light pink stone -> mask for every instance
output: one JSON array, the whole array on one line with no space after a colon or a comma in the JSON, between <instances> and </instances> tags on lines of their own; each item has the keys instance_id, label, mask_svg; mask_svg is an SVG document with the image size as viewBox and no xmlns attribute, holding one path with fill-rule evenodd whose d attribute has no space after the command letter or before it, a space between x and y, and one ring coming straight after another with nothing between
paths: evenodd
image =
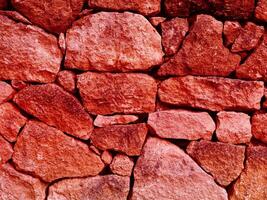
<instances>
[{"instance_id":1,"label":"light pink stone","mask_svg":"<svg viewBox=\"0 0 267 200\"><path fill-rule=\"evenodd\" d=\"M125 176L131 176L132 172L132 171L134 164L133 160L127 156L123 154L117 154L113 159L111 165L110 163L110 168L113 173L118 175Z\"/></svg>"},{"instance_id":2,"label":"light pink stone","mask_svg":"<svg viewBox=\"0 0 267 200\"><path fill-rule=\"evenodd\" d=\"M134 115L117 115L109 116L97 115L96 119L94 121L94 125L98 127L103 127L111 125L128 124L134 122L136 122L138 119L138 117Z\"/></svg>"}]
</instances>

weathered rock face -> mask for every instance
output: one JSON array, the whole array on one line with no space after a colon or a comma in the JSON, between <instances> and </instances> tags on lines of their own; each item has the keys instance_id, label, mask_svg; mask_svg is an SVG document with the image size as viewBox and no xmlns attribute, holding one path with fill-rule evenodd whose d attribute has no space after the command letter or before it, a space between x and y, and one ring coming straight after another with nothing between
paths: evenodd
<instances>
[{"instance_id":1,"label":"weathered rock face","mask_svg":"<svg viewBox=\"0 0 267 200\"><path fill-rule=\"evenodd\" d=\"M267 113L255 113L252 117L252 133L254 137L262 141L263 142L267 143Z\"/></svg>"},{"instance_id":2,"label":"weathered rock face","mask_svg":"<svg viewBox=\"0 0 267 200\"><path fill-rule=\"evenodd\" d=\"M35 85L29 86L18 92L14 98L14 101L24 110L49 125L54 126L63 131L74 136L84 139L88 139L89 138L93 128L93 123L91 118L87 112L84 109L77 99L67 92L58 86L54 84L45 84L43 85Z\"/></svg>"},{"instance_id":3,"label":"weathered rock face","mask_svg":"<svg viewBox=\"0 0 267 200\"><path fill-rule=\"evenodd\" d=\"M108 175L104 176L100 176L85 178L66 179L58 182L53 185L49 188L49 193L48 200L64 200L68 199L75 200L87 199L98 200L126 200L129 192L130 182L129 177L123 177L115 175Z\"/></svg>"},{"instance_id":4,"label":"weathered rock face","mask_svg":"<svg viewBox=\"0 0 267 200\"><path fill-rule=\"evenodd\" d=\"M105 1L107 0L88 0L89 7L94 8L102 9L106 9L120 11L134 11L142 14L143 15L154 15L160 13L161 1L159 0L113 0Z\"/></svg>"},{"instance_id":5,"label":"weathered rock face","mask_svg":"<svg viewBox=\"0 0 267 200\"><path fill-rule=\"evenodd\" d=\"M12 144L9 144L1 135L0 137L0 148L1 146L0 151L0 166L5 163L9 160L11 159L13 153L13 149L11 145ZM0 186L0 190L1 192L1 188ZM1 199L1 195L0 193L0 197ZM1 181L1 177L0 179Z\"/></svg>"},{"instance_id":6,"label":"weathered rock face","mask_svg":"<svg viewBox=\"0 0 267 200\"><path fill-rule=\"evenodd\" d=\"M267 1L265 0L259 0L257 4L257 6L255 10L255 17L259 20L264 21L262 22L267 22Z\"/></svg>"},{"instance_id":7,"label":"weathered rock face","mask_svg":"<svg viewBox=\"0 0 267 200\"><path fill-rule=\"evenodd\" d=\"M216 131L216 135L219 141L223 142L236 144L245 143L249 143L252 137L251 130L250 116L244 113L232 112L228 111L230 112L220 111L222 112L217 113L217 121L216 125L217 125Z\"/></svg>"},{"instance_id":8,"label":"weathered rock face","mask_svg":"<svg viewBox=\"0 0 267 200\"><path fill-rule=\"evenodd\" d=\"M143 149L143 153L138 160L134 170L134 176L135 180L133 190L132 200L143 199L170 199L177 200L181 199L186 200L190 200L194 199L199 200L205 199L210 200L227 200L227 194L225 190L217 185L212 178L212 177L205 173L191 158L175 145L163 140L155 138L149 138Z\"/></svg>"},{"instance_id":9,"label":"weathered rock face","mask_svg":"<svg viewBox=\"0 0 267 200\"><path fill-rule=\"evenodd\" d=\"M244 167L243 164L245 157L245 146L240 146L229 144L214 142L207 141L201 140L203 141L195 141L191 142L187 148L187 153L207 172L212 175L219 184L223 186L227 186L228 185L239 176L241 172Z\"/></svg>"},{"instance_id":10,"label":"weathered rock face","mask_svg":"<svg viewBox=\"0 0 267 200\"><path fill-rule=\"evenodd\" d=\"M31 176L23 174L15 170L11 165L7 164L3 165L0 165L0 179L1 183L0 188L0 199L3 200L17 200L21 199L34 200L44 200L46 195L45 193L46 185L39 180L39 179L31 177Z\"/></svg>"},{"instance_id":11,"label":"weathered rock face","mask_svg":"<svg viewBox=\"0 0 267 200\"><path fill-rule=\"evenodd\" d=\"M65 71L60 71L58 74L57 80L58 84L62 86L66 91L73 93L76 87L76 77L75 73L72 72L67 70L63 70Z\"/></svg>"},{"instance_id":12,"label":"weathered rock face","mask_svg":"<svg viewBox=\"0 0 267 200\"><path fill-rule=\"evenodd\" d=\"M66 1L68 0L55 0L51 1L47 0L38 0L40 1L30 0L23 1L17 0L11 0L12 4L14 8L25 16L33 23L45 29L50 32L57 33L65 32L67 28L68 28L78 15L82 9L84 1L82 0Z\"/></svg>"},{"instance_id":13,"label":"weathered rock face","mask_svg":"<svg viewBox=\"0 0 267 200\"><path fill-rule=\"evenodd\" d=\"M226 44L224 45L228 46L233 44L235 40L238 36L240 33L242 28L240 24L238 23L240 22L234 21L226 21L224 24L223 33L225 37L225 42Z\"/></svg>"},{"instance_id":14,"label":"weathered rock face","mask_svg":"<svg viewBox=\"0 0 267 200\"><path fill-rule=\"evenodd\" d=\"M229 75L239 64L240 60L239 56L231 53L227 48L223 46L222 34L223 30L223 23L208 15L198 15L194 24L190 31L188 36L184 40L182 47L175 56L161 66L158 72L158 74L163 76L168 75L185 75L189 74L196 75L204 75L225 76Z\"/></svg>"},{"instance_id":15,"label":"weathered rock face","mask_svg":"<svg viewBox=\"0 0 267 200\"><path fill-rule=\"evenodd\" d=\"M229 110L255 110L260 109L260 102L264 92L263 82L255 81L248 81L234 80L226 78L206 77L201 77L185 76L187 77L170 78L166 80L161 83L158 91L160 100L163 102L175 105L206 109L214 111Z\"/></svg>"},{"instance_id":16,"label":"weathered rock face","mask_svg":"<svg viewBox=\"0 0 267 200\"><path fill-rule=\"evenodd\" d=\"M29 172L39 177L46 182L50 182L57 179L67 177L75 177L94 176L101 172L104 166L99 156L92 152L87 145L68 136L67 136L62 132L54 128L48 126L40 122L34 121L29 121L18 138L17 142L14 149L13 160L17 168L24 171Z\"/></svg>"},{"instance_id":17,"label":"weathered rock face","mask_svg":"<svg viewBox=\"0 0 267 200\"><path fill-rule=\"evenodd\" d=\"M89 113L95 114L99 114L106 115L104 114L123 113L144 113L153 112L155 109L156 94L157 90L157 85L154 79L148 75L136 73L137 74L128 74L126 73L122 74L100 73L87 72L78 76L78 81L77 85L85 107Z\"/></svg>"},{"instance_id":18,"label":"weathered rock face","mask_svg":"<svg viewBox=\"0 0 267 200\"><path fill-rule=\"evenodd\" d=\"M67 30L66 42L67 48L66 52L65 67L84 70L111 71L116 71L118 72L147 70L151 68L152 66L161 64L163 53L161 47L161 37L150 23L141 15L127 12L123 13L107 12L101 12L96 14L92 14L84 17L74 23L71 29Z\"/></svg>"},{"instance_id":19,"label":"weathered rock face","mask_svg":"<svg viewBox=\"0 0 267 200\"><path fill-rule=\"evenodd\" d=\"M267 176L266 172L267 160L267 147L265 146L253 146L251 145L247 150L247 160L245 165L245 169L241 174L241 175L234 185L230 194L229 197L230 200L234 200L247 199L253 200L266 199L267 197Z\"/></svg>"},{"instance_id":20,"label":"weathered rock face","mask_svg":"<svg viewBox=\"0 0 267 200\"><path fill-rule=\"evenodd\" d=\"M182 110L167 110L165 111L161 111L149 114L148 120L148 124L156 134L160 137L165 138L182 139L195 140L203 138L204 139L210 140L215 129L215 124L209 114L205 112L197 112Z\"/></svg>"},{"instance_id":21,"label":"weathered rock face","mask_svg":"<svg viewBox=\"0 0 267 200\"><path fill-rule=\"evenodd\" d=\"M91 139L94 145L99 148L103 150L113 150L123 152L128 155L131 156L135 156L140 155L142 148L144 142L147 134L147 128L146 124L142 123L141 124L121 125L116 125L99 128L94 129Z\"/></svg>"},{"instance_id":22,"label":"weathered rock face","mask_svg":"<svg viewBox=\"0 0 267 200\"><path fill-rule=\"evenodd\" d=\"M138 119L138 117L134 115L117 115L109 116L97 115L96 119L94 121L94 125L98 127L103 127L113 125L128 124L134 122L136 122Z\"/></svg>"},{"instance_id":23,"label":"weathered rock face","mask_svg":"<svg viewBox=\"0 0 267 200\"><path fill-rule=\"evenodd\" d=\"M13 98L13 97L15 93L14 89L7 83L2 81L0 81L0 104L9 100L12 98Z\"/></svg>"},{"instance_id":24,"label":"weathered rock face","mask_svg":"<svg viewBox=\"0 0 267 200\"><path fill-rule=\"evenodd\" d=\"M117 174L123 176L131 176L132 172L132 171L134 164L133 160L127 156L123 154L117 154L113 159L113 160L110 166L111 171L115 174Z\"/></svg>"},{"instance_id":25,"label":"weathered rock face","mask_svg":"<svg viewBox=\"0 0 267 200\"><path fill-rule=\"evenodd\" d=\"M0 34L1 38L0 43L0 66L1 64L0 73L0 80L9 80L14 79L27 81L40 82L50 82L54 81L59 70L62 57L60 50L57 43L57 38L52 35L46 33L42 30L34 26L18 23L0 14Z\"/></svg>"}]
</instances>

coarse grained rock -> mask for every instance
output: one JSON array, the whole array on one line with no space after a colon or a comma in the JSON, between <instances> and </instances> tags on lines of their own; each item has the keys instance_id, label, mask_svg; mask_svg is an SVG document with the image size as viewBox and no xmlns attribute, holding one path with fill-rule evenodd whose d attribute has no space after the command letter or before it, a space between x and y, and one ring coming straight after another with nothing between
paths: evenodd
<instances>
[{"instance_id":1,"label":"coarse grained rock","mask_svg":"<svg viewBox=\"0 0 267 200\"><path fill-rule=\"evenodd\" d=\"M97 115L97 116L94 121L94 125L98 127L103 127L112 125L127 124L135 122L138 120L138 117L134 115L115 115L109 116Z\"/></svg>"},{"instance_id":2,"label":"coarse grained rock","mask_svg":"<svg viewBox=\"0 0 267 200\"><path fill-rule=\"evenodd\" d=\"M127 156L123 154L117 154L113 159L111 165L110 163L110 168L113 173L122 176L131 176L134 165L133 159L132 159Z\"/></svg>"},{"instance_id":3,"label":"coarse grained rock","mask_svg":"<svg viewBox=\"0 0 267 200\"><path fill-rule=\"evenodd\" d=\"M0 81L0 104L1 104L13 98L14 94L15 94L15 90L7 83L3 81Z\"/></svg>"},{"instance_id":4,"label":"coarse grained rock","mask_svg":"<svg viewBox=\"0 0 267 200\"><path fill-rule=\"evenodd\" d=\"M227 46L232 45L240 33L242 28L239 22L235 21L225 21L224 24L223 30L223 34L225 38L225 45Z\"/></svg>"},{"instance_id":5,"label":"coarse grained rock","mask_svg":"<svg viewBox=\"0 0 267 200\"><path fill-rule=\"evenodd\" d=\"M257 5L255 11L255 17L259 20L265 22L267 22L267 1L265 0L258 0Z\"/></svg>"},{"instance_id":6,"label":"coarse grained rock","mask_svg":"<svg viewBox=\"0 0 267 200\"><path fill-rule=\"evenodd\" d=\"M267 143L267 113L263 112L257 112L259 113L254 113L252 117L251 124L252 122L252 133L254 137L261 141L265 143Z\"/></svg>"},{"instance_id":7,"label":"coarse grained rock","mask_svg":"<svg viewBox=\"0 0 267 200\"><path fill-rule=\"evenodd\" d=\"M66 91L73 93L75 91L76 87L76 77L75 73L71 72L73 71L63 70L58 73L57 81L59 85L63 87Z\"/></svg>"},{"instance_id":8,"label":"coarse grained rock","mask_svg":"<svg viewBox=\"0 0 267 200\"><path fill-rule=\"evenodd\" d=\"M0 148L1 146L0 151L0 167L3 163L4 164L11 159L13 153L13 149L10 143L5 140L1 135L0 138ZM0 198L1 200L1 196L0 194ZM1 177L0 179L1 181Z\"/></svg>"}]
</instances>

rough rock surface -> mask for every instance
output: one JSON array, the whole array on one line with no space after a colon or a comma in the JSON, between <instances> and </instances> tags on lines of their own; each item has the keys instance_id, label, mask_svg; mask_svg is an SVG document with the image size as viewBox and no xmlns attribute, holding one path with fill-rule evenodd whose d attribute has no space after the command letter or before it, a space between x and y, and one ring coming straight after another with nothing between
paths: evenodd
<instances>
[{"instance_id":1,"label":"rough rock surface","mask_svg":"<svg viewBox=\"0 0 267 200\"><path fill-rule=\"evenodd\" d=\"M215 183L212 177L207 174L186 154L178 147L166 141L156 138L149 138L144 146L142 154L138 160L134 170L134 177L135 181L134 183L132 200L142 199L145 200L154 199L193 200L191 199L200 200L227 200L227 195L226 191Z\"/></svg>"},{"instance_id":2,"label":"rough rock surface","mask_svg":"<svg viewBox=\"0 0 267 200\"><path fill-rule=\"evenodd\" d=\"M223 76L227 76L234 71L239 64L240 60L239 56L230 52L223 44L222 36L223 28L223 23L208 15L198 15L195 22L188 35L185 39L181 48L175 56L161 66L158 72L158 74L162 76L171 75L185 75L189 74L196 75L206 75Z\"/></svg>"},{"instance_id":3,"label":"rough rock surface","mask_svg":"<svg viewBox=\"0 0 267 200\"><path fill-rule=\"evenodd\" d=\"M63 131L74 136L84 139L88 139L89 138L93 128L93 123L91 118L87 112L84 109L77 99L67 92L58 86L54 84L44 84L42 85L35 85L29 86L18 92L14 98L14 101L24 110L49 125L54 126Z\"/></svg>"},{"instance_id":4,"label":"rough rock surface","mask_svg":"<svg viewBox=\"0 0 267 200\"><path fill-rule=\"evenodd\" d=\"M88 199L93 200L126 200L129 192L130 185L130 181L128 177L124 177L115 175L107 175L103 176L100 176L84 178L66 179L58 182L53 185L49 188L49 193L48 200L64 200L68 199L75 200L84 200Z\"/></svg>"},{"instance_id":5,"label":"rough rock surface","mask_svg":"<svg viewBox=\"0 0 267 200\"><path fill-rule=\"evenodd\" d=\"M258 0L257 6L255 10L255 17L259 20L264 21L262 22L267 22L267 1L265 0Z\"/></svg>"},{"instance_id":6,"label":"rough rock surface","mask_svg":"<svg viewBox=\"0 0 267 200\"><path fill-rule=\"evenodd\" d=\"M252 133L254 137L263 142L267 143L267 113L255 113L252 117Z\"/></svg>"},{"instance_id":7,"label":"rough rock surface","mask_svg":"<svg viewBox=\"0 0 267 200\"><path fill-rule=\"evenodd\" d=\"M164 17L152 17L150 18L149 19L150 23L155 27L159 26L160 24L166 20L166 18Z\"/></svg>"},{"instance_id":8,"label":"rough rock surface","mask_svg":"<svg viewBox=\"0 0 267 200\"><path fill-rule=\"evenodd\" d=\"M15 93L15 90L7 83L3 81L0 81L0 104L1 104L11 99L11 97L12 99Z\"/></svg>"},{"instance_id":9,"label":"rough rock surface","mask_svg":"<svg viewBox=\"0 0 267 200\"><path fill-rule=\"evenodd\" d=\"M213 120L209 114L205 112L196 112L184 110L165 110L167 111L162 111L151 113L149 115L147 123L158 136L164 138L181 139L194 140L201 139L205 139L210 140L215 129L215 124Z\"/></svg>"},{"instance_id":10,"label":"rough rock surface","mask_svg":"<svg viewBox=\"0 0 267 200\"><path fill-rule=\"evenodd\" d=\"M216 125L217 125L216 131L216 135L219 141L229 143L235 144L248 143L250 142L252 136L251 129L250 116L244 113L233 112L229 111L228 112L224 111L220 111L222 112L217 113L217 121Z\"/></svg>"},{"instance_id":11,"label":"rough rock surface","mask_svg":"<svg viewBox=\"0 0 267 200\"><path fill-rule=\"evenodd\" d=\"M66 91L73 93L76 87L76 77L75 73L72 72L67 70L63 70L58 73L57 81L59 85L63 87Z\"/></svg>"},{"instance_id":12,"label":"rough rock surface","mask_svg":"<svg viewBox=\"0 0 267 200\"><path fill-rule=\"evenodd\" d=\"M15 11L6 10L2 11L4 10L0 10L0 15L3 15L15 21L24 23L25 24L33 24L30 21L19 13Z\"/></svg>"},{"instance_id":13,"label":"rough rock surface","mask_svg":"<svg viewBox=\"0 0 267 200\"><path fill-rule=\"evenodd\" d=\"M122 74L100 73L88 72L78 76L78 81L77 85L85 107L89 113L95 114L99 114L106 115L104 114L123 113L127 114L134 113L146 113L155 111L155 106L157 87L156 81L151 77L145 74L140 74L138 73L134 74L120 73Z\"/></svg>"},{"instance_id":14,"label":"rough rock surface","mask_svg":"<svg viewBox=\"0 0 267 200\"><path fill-rule=\"evenodd\" d=\"M29 85L29 84L23 81L17 80L11 80L11 85L14 89L19 90L20 90L24 88Z\"/></svg>"},{"instance_id":15,"label":"rough rock surface","mask_svg":"<svg viewBox=\"0 0 267 200\"><path fill-rule=\"evenodd\" d=\"M212 175L219 184L223 186L227 186L228 185L239 176L242 171L244 167L243 164L245 157L245 146L240 146L229 144L214 142L207 141L201 140L203 141L194 141L190 143L186 150L189 155L207 172Z\"/></svg>"},{"instance_id":16,"label":"rough rock surface","mask_svg":"<svg viewBox=\"0 0 267 200\"><path fill-rule=\"evenodd\" d=\"M100 13L88 15L80 19L73 24L72 28L67 31L66 39L67 51L66 49L65 67L84 70L111 71L116 71L118 72L147 70L151 68L152 66L161 64L163 54L161 44L161 37L150 23L142 15L127 12L123 13L107 12L100 12Z\"/></svg>"},{"instance_id":17,"label":"rough rock surface","mask_svg":"<svg viewBox=\"0 0 267 200\"><path fill-rule=\"evenodd\" d=\"M110 167L111 171L115 174L117 174L123 176L131 176L133 167L134 167L134 163L132 159L127 156L123 154L117 154L113 159L111 164Z\"/></svg>"},{"instance_id":18,"label":"rough rock surface","mask_svg":"<svg viewBox=\"0 0 267 200\"><path fill-rule=\"evenodd\" d=\"M9 160L11 159L13 153L13 149L11 145L12 144L9 144L1 135L0 138L0 166L5 163ZM1 185L0 187L0 192L1 190ZM0 195L0 200L1 198L1 193ZM1 181L1 177L0 179Z\"/></svg>"},{"instance_id":19,"label":"rough rock surface","mask_svg":"<svg viewBox=\"0 0 267 200\"><path fill-rule=\"evenodd\" d=\"M140 155L142 148L144 142L147 134L147 127L145 123L140 123L142 124L119 125L107 126L108 127L98 128L94 129L91 139L94 145L102 150L113 150L123 152L128 155L131 156L136 156Z\"/></svg>"},{"instance_id":20,"label":"rough rock surface","mask_svg":"<svg viewBox=\"0 0 267 200\"><path fill-rule=\"evenodd\" d=\"M70 1L64 0L55 0L51 1L47 0L37 0L39 1L31 0L22 0L24 1L16 0L11 0L13 5L15 9L21 13L26 17L33 23L45 29L50 32L57 33L65 32L67 28L68 28L78 15L82 9L84 2L83 0L74 0Z\"/></svg>"},{"instance_id":21,"label":"rough rock surface","mask_svg":"<svg viewBox=\"0 0 267 200\"><path fill-rule=\"evenodd\" d=\"M103 162L107 165L109 165L112 161L113 157L111 153L108 151L103 151L102 155L101 153L101 158Z\"/></svg>"},{"instance_id":22,"label":"rough rock surface","mask_svg":"<svg viewBox=\"0 0 267 200\"><path fill-rule=\"evenodd\" d=\"M0 38L1 36L0 45L0 66L1 64L0 73L0 80L9 80L14 79L27 81L40 82L50 82L54 81L59 70L62 57L61 52L58 46L56 37L52 35L48 34L41 29L37 27L16 22L3 15L0 15Z\"/></svg>"},{"instance_id":23,"label":"rough rock surface","mask_svg":"<svg viewBox=\"0 0 267 200\"><path fill-rule=\"evenodd\" d=\"M138 119L138 117L134 115L115 115L109 116L97 115L96 119L94 121L94 125L98 127L103 127L113 125L128 124L134 122L136 122Z\"/></svg>"},{"instance_id":24,"label":"rough rock surface","mask_svg":"<svg viewBox=\"0 0 267 200\"><path fill-rule=\"evenodd\" d=\"M206 109L213 111L230 110L256 110L260 109L260 102L264 92L263 82L257 81L249 81L235 80L226 78L206 77L200 77L187 76L183 77L169 78L161 83L158 91L160 100L163 102L175 105Z\"/></svg>"},{"instance_id":25,"label":"rough rock surface","mask_svg":"<svg viewBox=\"0 0 267 200\"><path fill-rule=\"evenodd\" d=\"M94 176L100 173L104 166L99 156L92 152L87 145L66 135L62 132L41 122L33 121L29 121L19 136L14 148L13 161L18 169L31 173L39 177L46 182L50 182L60 178L71 177L75 177Z\"/></svg>"},{"instance_id":26,"label":"rough rock surface","mask_svg":"<svg viewBox=\"0 0 267 200\"><path fill-rule=\"evenodd\" d=\"M240 22L234 21L226 21L224 24L223 32L225 39L225 45L228 46L233 44L235 40L238 36L240 33L242 28L240 24L238 23Z\"/></svg>"}]
</instances>

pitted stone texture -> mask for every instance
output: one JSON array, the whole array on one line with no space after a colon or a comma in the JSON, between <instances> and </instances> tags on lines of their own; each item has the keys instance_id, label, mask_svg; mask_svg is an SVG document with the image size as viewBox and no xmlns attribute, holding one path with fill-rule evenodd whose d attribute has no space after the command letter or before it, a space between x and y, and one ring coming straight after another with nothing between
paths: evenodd
<instances>
[{"instance_id":1,"label":"pitted stone texture","mask_svg":"<svg viewBox=\"0 0 267 200\"><path fill-rule=\"evenodd\" d=\"M64 90L60 87L54 84L45 84L43 85L35 85L29 86L18 92L14 98L14 101L24 110L49 125L54 126L63 131L74 136L84 139L88 139L90 137L93 127L93 123L91 118L76 98Z\"/></svg>"},{"instance_id":2,"label":"pitted stone texture","mask_svg":"<svg viewBox=\"0 0 267 200\"><path fill-rule=\"evenodd\" d=\"M134 122L136 122L138 119L138 117L134 115L117 115L109 116L97 115L96 119L94 121L94 125L98 127L103 127L113 125L128 124Z\"/></svg>"},{"instance_id":3,"label":"pitted stone texture","mask_svg":"<svg viewBox=\"0 0 267 200\"><path fill-rule=\"evenodd\" d=\"M147 113L155 111L155 105L157 89L157 85L155 80L151 77L145 74L138 74L140 73L133 74L121 73L117 74L105 73L100 73L88 72L78 76L78 81L77 85L85 107L89 113L96 114L102 114L100 115L119 113L129 114L140 113Z\"/></svg>"},{"instance_id":4,"label":"pitted stone texture","mask_svg":"<svg viewBox=\"0 0 267 200\"><path fill-rule=\"evenodd\" d=\"M0 43L0 66L1 64L0 73L0 80L9 80L13 79L26 81L39 82L53 82L55 79L60 67L62 55L57 43L57 39L55 36L48 34L41 29L37 27L16 22L3 15L0 15L0 34L1 38Z\"/></svg>"},{"instance_id":5,"label":"pitted stone texture","mask_svg":"<svg viewBox=\"0 0 267 200\"><path fill-rule=\"evenodd\" d=\"M265 0L258 0L257 6L255 10L255 17L259 20L264 21L262 22L267 22L267 1Z\"/></svg>"},{"instance_id":6,"label":"pitted stone texture","mask_svg":"<svg viewBox=\"0 0 267 200\"><path fill-rule=\"evenodd\" d=\"M58 73L57 81L59 85L63 87L66 91L73 93L76 87L76 77L75 73L72 72L67 70L63 70Z\"/></svg>"},{"instance_id":7,"label":"pitted stone texture","mask_svg":"<svg viewBox=\"0 0 267 200\"><path fill-rule=\"evenodd\" d=\"M31 121L26 124L15 145L13 157L12 157L15 164L18 169L31 173L39 177L46 182L50 182L60 178L71 177L75 177L94 176L100 173L104 167L104 165L99 156L92 152L87 145L66 135L62 132L41 122Z\"/></svg>"},{"instance_id":8,"label":"pitted stone texture","mask_svg":"<svg viewBox=\"0 0 267 200\"><path fill-rule=\"evenodd\" d=\"M159 97L162 102L168 103L174 105L184 106L196 108L207 109L212 111L231 110L256 110L260 109L260 102L262 97L264 93L264 86L263 82L257 81L249 81L235 80L226 78L208 77L200 77L186 76L184 77L180 77L170 78L162 82L159 87Z\"/></svg>"},{"instance_id":9,"label":"pitted stone texture","mask_svg":"<svg viewBox=\"0 0 267 200\"><path fill-rule=\"evenodd\" d=\"M227 200L227 195L226 191L215 183L212 177L207 174L185 153L178 147L171 143L157 138L149 138L144 146L142 154L138 160L134 170L134 183L132 200L140 200L138 199L147 200L153 199L192 200Z\"/></svg>"},{"instance_id":10,"label":"pitted stone texture","mask_svg":"<svg viewBox=\"0 0 267 200\"><path fill-rule=\"evenodd\" d=\"M260 113L255 113L252 117L252 132L253 136L259 140L260 140L265 143L267 143L267 113L259 112Z\"/></svg>"},{"instance_id":11,"label":"pitted stone texture","mask_svg":"<svg viewBox=\"0 0 267 200\"><path fill-rule=\"evenodd\" d=\"M232 45L240 33L242 28L240 24L238 23L240 22L234 21L226 21L225 23L224 21L223 35L224 33L225 41L225 45L227 46Z\"/></svg>"},{"instance_id":12,"label":"pitted stone texture","mask_svg":"<svg viewBox=\"0 0 267 200\"><path fill-rule=\"evenodd\" d=\"M15 94L15 90L7 83L3 81L0 81L0 104L1 104L13 98L14 94Z\"/></svg>"},{"instance_id":13,"label":"pitted stone texture","mask_svg":"<svg viewBox=\"0 0 267 200\"><path fill-rule=\"evenodd\" d=\"M113 159L111 164L110 167L111 171L115 174L117 174L123 176L131 176L133 167L134 167L134 163L132 159L127 156L123 154L117 154Z\"/></svg>"},{"instance_id":14,"label":"pitted stone texture","mask_svg":"<svg viewBox=\"0 0 267 200\"><path fill-rule=\"evenodd\" d=\"M150 69L152 66L161 64L163 54L161 44L161 37L150 23L142 15L127 12L123 13L107 12L99 12L99 13L86 16L80 19L73 24L72 28L67 31L66 39L67 51L66 49L65 67L70 68L83 70L112 71L121 72L146 70Z\"/></svg>"},{"instance_id":15,"label":"pitted stone texture","mask_svg":"<svg viewBox=\"0 0 267 200\"><path fill-rule=\"evenodd\" d=\"M4 164L11 159L13 153L13 149L10 143L5 140L1 135L0 137L0 167L3 163ZM0 187L0 192L1 190L1 185ZM0 200L1 198L1 193L0 195ZM0 179L1 181L1 177Z\"/></svg>"}]
</instances>

